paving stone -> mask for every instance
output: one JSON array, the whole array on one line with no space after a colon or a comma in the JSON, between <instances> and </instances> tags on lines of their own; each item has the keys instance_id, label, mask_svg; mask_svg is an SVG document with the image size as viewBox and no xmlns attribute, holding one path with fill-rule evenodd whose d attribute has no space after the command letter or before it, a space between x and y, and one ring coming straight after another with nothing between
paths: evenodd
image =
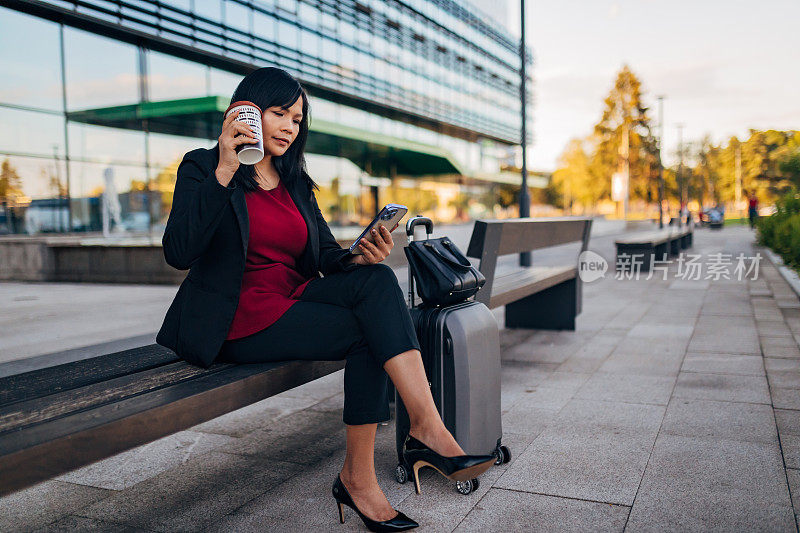
<instances>
[{"instance_id":1,"label":"paving stone","mask_svg":"<svg viewBox=\"0 0 800 533\"><path fill-rule=\"evenodd\" d=\"M111 522L101 520L70 515L35 531L35 533L51 533L62 532L66 533L85 532L134 533L147 533L148 530Z\"/></svg>"},{"instance_id":2,"label":"paving stone","mask_svg":"<svg viewBox=\"0 0 800 533\"><path fill-rule=\"evenodd\" d=\"M762 376L751 376L720 374L712 374L681 372L678 377L673 395L678 398L703 399L725 401L759 403L770 404L771 400L767 384L766 378Z\"/></svg>"},{"instance_id":3,"label":"paving stone","mask_svg":"<svg viewBox=\"0 0 800 533\"><path fill-rule=\"evenodd\" d=\"M558 370L563 372L592 373L598 368L614 349L621 337L613 336L608 340L597 340L594 337L586 346L582 347L561 364L558 366ZM609 337L601 337L601 339L609 339Z\"/></svg>"},{"instance_id":4,"label":"paving stone","mask_svg":"<svg viewBox=\"0 0 800 533\"><path fill-rule=\"evenodd\" d=\"M676 376L679 371L683 354L662 354L655 352L643 352L632 354L625 351L615 351L603 363L598 369L598 373L656 376Z\"/></svg>"},{"instance_id":5,"label":"paving stone","mask_svg":"<svg viewBox=\"0 0 800 533\"><path fill-rule=\"evenodd\" d=\"M399 506L408 516L412 517L422 525L421 530L426 531L452 531L469 513L491 488L493 484L504 472L500 467L493 467L480 477L480 484L478 490L467 495L462 495L455 490L455 482L449 480L430 468L424 468L420 470L420 481L422 489L422 493L418 495L412 490Z\"/></svg>"},{"instance_id":6,"label":"paving stone","mask_svg":"<svg viewBox=\"0 0 800 533\"><path fill-rule=\"evenodd\" d=\"M706 400L690 400L673 398L668 406L661 429L662 434L670 434L690 437L717 438L778 444L778 437L772 408L768 405L734 402L722 402Z\"/></svg>"},{"instance_id":7,"label":"paving stone","mask_svg":"<svg viewBox=\"0 0 800 533\"><path fill-rule=\"evenodd\" d=\"M191 459L180 466L149 479L71 514L88 518L110 521L154 531L193 531L199 529L203 524L229 513L255 497L268 491L299 468L297 464L287 463L264 457L248 457L213 451Z\"/></svg>"},{"instance_id":8,"label":"paving stone","mask_svg":"<svg viewBox=\"0 0 800 533\"><path fill-rule=\"evenodd\" d=\"M800 389L800 371L794 370L773 370L766 373L771 387L772 388ZM796 395L800 396L800 390L798 390Z\"/></svg>"},{"instance_id":9,"label":"paving stone","mask_svg":"<svg viewBox=\"0 0 800 533\"><path fill-rule=\"evenodd\" d=\"M800 410L788 410L776 408L774 410L778 430L781 435L793 435L800 436Z\"/></svg>"},{"instance_id":10,"label":"paving stone","mask_svg":"<svg viewBox=\"0 0 800 533\"><path fill-rule=\"evenodd\" d=\"M536 385L542 382L560 366L554 363L533 363L521 361L505 360L501 360L501 379L503 388L519 386L526 387L532 385Z\"/></svg>"},{"instance_id":11,"label":"paving stone","mask_svg":"<svg viewBox=\"0 0 800 533\"><path fill-rule=\"evenodd\" d=\"M281 418L300 412L315 405L319 400L307 397L301 398L286 396L281 394L244 407L192 427L194 431L239 437L245 436L255 430L264 428L274 423Z\"/></svg>"},{"instance_id":12,"label":"paving stone","mask_svg":"<svg viewBox=\"0 0 800 533\"><path fill-rule=\"evenodd\" d=\"M755 319L762 320L780 320L782 316L779 308L776 305L774 308L766 309L755 309L753 315Z\"/></svg>"},{"instance_id":13,"label":"paving stone","mask_svg":"<svg viewBox=\"0 0 800 533\"><path fill-rule=\"evenodd\" d=\"M687 353L681 368L681 372L712 373L747 375L758 375L762 376L765 374L763 360L760 356L737 355L704 353Z\"/></svg>"},{"instance_id":14,"label":"paving stone","mask_svg":"<svg viewBox=\"0 0 800 533\"><path fill-rule=\"evenodd\" d=\"M282 418L279 422L266 428L253 431L225 448L225 452L238 454L272 458L284 461L310 464L330 455L343 442L345 429L339 413L307 410L299 414Z\"/></svg>"},{"instance_id":15,"label":"paving stone","mask_svg":"<svg viewBox=\"0 0 800 533\"><path fill-rule=\"evenodd\" d=\"M112 491L55 480L49 480L0 498L0 531L32 531L54 522L93 503L113 495Z\"/></svg>"},{"instance_id":16,"label":"paving stone","mask_svg":"<svg viewBox=\"0 0 800 533\"><path fill-rule=\"evenodd\" d=\"M761 355L758 338L754 330L750 333L732 328L727 328L719 330L708 328L696 328L695 333L688 346L688 351L693 352L708 352L753 355Z\"/></svg>"},{"instance_id":17,"label":"paving stone","mask_svg":"<svg viewBox=\"0 0 800 533\"><path fill-rule=\"evenodd\" d=\"M800 360L792 359L764 357L764 364L767 372L774 371L786 371L791 370L800 372Z\"/></svg>"},{"instance_id":18,"label":"paving stone","mask_svg":"<svg viewBox=\"0 0 800 533\"><path fill-rule=\"evenodd\" d=\"M793 517L780 453L776 444L698 438L661 434L656 443L634 503L626 530L637 531L671 530L714 531L766 530L773 531L792 531Z\"/></svg>"},{"instance_id":19,"label":"paving stone","mask_svg":"<svg viewBox=\"0 0 800 533\"><path fill-rule=\"evenodd\" d=\"M188 430L176 433L59 476L55 479L84 485L113 490L123 490L172 468L180 465L189 459L218 448L225 448L238 440L224 435L209 434Z\"/></svg>"},{"instance_id":20,"label":"paving stone","mask_svg":"<svg viewBox=\"0 0 800 533\"><path fill-rule=\"evenodd\" d=\"M552 421L556 416L560 409L544 409L536 407L537 403L535 400L529 401L525 398L503 413L502 414L502 424L503 428L512 428L514 432L533 437L538 436ZM569 402L568 398L564 403Z\"/></svg>"},{"instance_id":21,"label":"paving stone","mask_svg":"<svg viewBox=\"0 0 800 533\"><path fill-rule=\"evenodd\" d=\"M797 299L796 295L792 296L788 294L786 298L782 298L776 295L776 301L779 308L783 309L787 308L796 309L800 308L800 303Z\"/></svg>"},{"instance_id":22,"label":"paving stone","mask_svg":"<svg viewBox=\"0 0 800 533\"><path fill-rule=\"evenodd\" d=\"M771 290L767 288L759 289L755 289L751 288L750 292L749 290L751 296L756 297L769 297L773 295L772 291Z\"/></svg>"},{"instance_id":23,"label":"paving stone","mask_svg":"<svg viewBox=\"0 0 800 533\"><path fill-rule=\"evenodd\" d=\"M757 531L795 533L796 529L792 506L763 505L756 507L748 505L746 496L733 497L724 493L703 493L697 490L687 489L681 493L665 495L658 493L653 495L643 494L633 506L625 531L633 533L649 532L658 533L666 531L704 533L709 532Z\"/></svg>"},{"instance_id":24,"label":"paving stone","mask_svg":"<svg viewBox=\"0 0 800 533\"><path fill-rule=\"evenodd\" d=\"M765 357L786 358L800 358L800 350L797 343L793 338L783 337L761 337L761 348Z\"/></svg>"},{"instance_id":25,"label":"paving stone","mask_svg":"<svg viewBox=\"0 0 800 533\"><path fill-rule=\"evenodd\" d=\"M632 302L615 315L613 319L614 323L631 324L635 324L649 309L654 303L643 301L636 301Z\"/></svg>"},{"instance_id":26,"label":"paving stone","mask_svg":"<svg viewBox=\"0 0 800 533\"><path fill-rule=\"evenodd\" d=\"M668 341L654 342L652 340L632 337L627 337L615 347L613 354L632 354L636 355L644 353L656 355L676 355L683 356L689 343L688 339L673 339Z\"/></svg>"},{"instance_id":27,"label":"paving stone","mask_svg":"<svg viewBox=\"0 0 800 533\"><path fill-rule=\"evenodd\" d=\"M516 409L517 405L521 405L522 410L530 408L558 411L566 405L575 395L577 387L572 388L562 387L550 387L543 385L532 385L519 394L514 404L509 410Z\"/></svg>"},{"instance_id":28,"label":"paving stone","mask_svg":"<svg viewBox=\"0 0 800 533\"><path fill-rule=\"evenodd\" d=\"M674 339L690 339L694 330L694 324L692 320L692 324L680 325L666 323L656 324L644 324L640 322L629 331L628 337L633 337L646 338L652 342L664 338L670 341Z\"/></svg>"},{"instance_id":29,"label":"paving stone","mask_svg":"<svg viewBox=\"0 0 800 533\"><path fill-rule=\"evenodd\" d=\"M773 406L777 409L789 409L800 410L800 390L793 388L777 388L771 388L771 393Z\"/></svg>"},{"instance_id":30,"label":"paving stone","mask_svg":"<svg viewBox=\"0 0 800 533\"><path fill-rule=\"evenodd\" d=\"M733 316L755 316L748 297L741 298L728 298L713 300L708 300L704 302L700 313L702 315Z\"/></svg>"},{"instance_id":31,"label":"paving stone","mask_svg":"<svg viewBox=\"0 0 800 533\"><path fill-rule=\"evenodd\" d=\"M342 392L312 405L309 409L311 411L317 411L322 412L335 413L341 418L344 404L344 393Z\"/></svg>"},{"instance_id":32,"label":"paving stone","mask_svg":"<svg viewBox=\"0 0 800 533\"><path fill-rule=\"evenodd\" d=\"M581 387L592 375L589 373L567 372L556 370L545 377L538 385L542 387L553 388L563 388L575 391Z\"/></svg>"},{"instance_id":33,"label":"paving stone","mask_svg":"<svg viewBox=\"0 0 800 533\"><path fill-rule=\"evenodd\" d=\"M244 515L253 515L249 522L268 524L277 519L288 524L298 524L299 530L306 531L352 529L363 531L364 526L352 510L346 509L346 522L344 526L339 524L336 506L331 494L331 486L343 465L345 453L344 440L332 455L311 465L300 466L293 476L274 486L269 492L265 491L243 504L227 517L228 521L244 522ZM412 482L401 485L394 480L394 471L397 464L394 423L379 427L376 435L375 452L375 464L378 481L388 500L395 508L405 512L407 507L402 501L414 491ZM448 488L455 492L452 486Z\"/></svg>"},{"instance_id":34,"label":"paving stone","mask_svg":"<svg viewBox=\"0 0 800 533\"><path fill-rule=\"evenodd\" d=\"M570 338L563 335L557 335L550 332L539 332L542 334L534 335L523 343L508 348L503 355L503 359L530 362L553 363L562 363L585 344L591 336L587 333Z\"/></svg>"},{"instance_id":35,"label":"paving stone","mask_svg":"<svg viewBox=\"0 0 800 533\"><path fill-rule=\"evenodd\" d=\"M559 531L563 532L604 531L623 531L630 507L577 500L491 488L454 531L460 532L515 531L522 529L529 531Z\"/></svg>"},{"instance_id":36,"label":"paving stone","mask_svg":"<svg viewBox=\"0 0 800 533\"><path fill-rule=\"evenodd\" d=\"M534 387L544 381L559 365L550 363L545 364L503 360L501 363L501 411L506 412Z\"/></svg>"},{"instance_id":37,"label":"paving stone","mask_svg":"<svg viewBox=\"0 0 800 533\"><path fill-rule=\"evenodd\" d=\"M262 533L266 531L294 532L311 531L348 532L364 531L363 523L354 513L346 514L344 524L339 523L338 511L332 496L330 500L331 506L326 506L330 513L330 523L324 527L318 524L312 524L304 521L302 516L292 516L286 519L274 517L267 517L256 514L240 513L234 512L216 520L203 529L203 533Z\"/></svg>"},{"instance_id":38,"label":"paving stone","mask_svg":"<svg viewBox=\"0 0 800 533\"><path fill-rule=\"evenodd\" d=\"M800 509L800 470L794 469L787 469L787 477L792 499L793 505L796 511Z\"/></svg>"},{"instance_id":39,"label":"paving stone","mask_svg":"<svg viewBox=\"0 0 800 533\"><path fill-rule=\"evenodd\" d=\"M627 374L608 374L597 372L575 393L575 398L587 400L597 400L648 404L667 405L675 382L675 377L670 377Z\"/></svg>"},{"instance_id":40,"label":"paving stone","mask_svg":"<svg viewBox=\"0 0 800 533\"><path fill-rule=\"evenodd\" d=\"M784 320L756 320L756 326L759 336L771 336L792 337L792 332L786 324Z\"/></svg>"},{"instance_id":41,"label":"paving stone","mask_svg":"<svg viewBox=\"0 0 800 533\"><path fill-rule=\"evenodd\" d=\"M669 286L670 290L692 290L705 291L709 286L710 282L706 280L684 280L680 279L671 282Z\"/></svg>"},{"instance_id":42,"label":"paving stone","mask_svg":"<svg viewBox=\"0 0 800 533\"><path fill-rule=\"evenodd\" d=\"M306 398L321 401L343 391L344 385L344 369L342 369L302 385L286 391L274 397L299 398Z\"/></svg>"},{"instance_id":43,"label":"paving stone","mask_svg":"<svg viewBox=\"0 0 800 533\"><path fill-rule=\"evenodd\" d=\"M495 487L544 494L627 505L632 502L664 412L665 407L614 402L576 400L570 402L550 425L537 437L517 460L515 468L509 470L495 483Z\"/></svg>"},{"instance_id":44,"label":"paving stone","mask_svg":"<svg viewBox=\"0 0 800 533\"><path fill-rule=\"evenodd\" d=\"M786 466L788 468L800 469L800 436L788 434L781 434L781 445Z\"/></svg>"}]
</instances>

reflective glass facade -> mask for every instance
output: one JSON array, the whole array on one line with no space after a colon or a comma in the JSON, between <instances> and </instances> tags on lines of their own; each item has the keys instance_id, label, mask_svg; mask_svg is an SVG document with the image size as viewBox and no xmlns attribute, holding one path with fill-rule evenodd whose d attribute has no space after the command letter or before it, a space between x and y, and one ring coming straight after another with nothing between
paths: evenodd
<instances>
[{"instance_id":1,"label":"reflective glass facade","mask_svg":"<svg viewBox=\"0 0 800 533\"><path fill-rule=\"evenodd\" d=\"M139 129L115 128L70 120L70 113L97 108L215 95L229 98L242 76L253 68L270 65L282 67L300 80L311 95L312 136L314 118L445 149L457 163L463 174L431 176L371 176L362 164L340 157L307 153L311 175L323 187L317 197L333 224L362 224L374 211L371 187L379 186L381 202L396 201L445 223L480 215L493 208L490 183L508 161L514 161L520 132L519 59L514 39L467 4L441 0L379 1L215 0L178 0L174 1L12 2L0 10L0 156L3 163L0 181L0 232L28 233L69 231L63 211L69 205L74 231L100 230L100 196L110 175L119 197L125 231L160 230L168 217L177 164L190 149L214 146L220 125L210 123L208 138L159 134Z\"/></svg>"}]
</instances>

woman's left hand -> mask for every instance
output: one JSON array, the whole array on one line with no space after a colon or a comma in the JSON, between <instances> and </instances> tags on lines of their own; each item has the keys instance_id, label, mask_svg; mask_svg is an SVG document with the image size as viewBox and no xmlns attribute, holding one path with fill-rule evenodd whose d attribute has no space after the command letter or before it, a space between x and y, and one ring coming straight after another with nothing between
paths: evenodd
<instances>
[{"instance_id":1,"label":"woman's left hand","mask_svg":"<svg viewBox=\"0 0 800 533\"><path fill-rule=\"evenodd\" d=\"M380 226L380 231L372 230L372 234L375 244L366 239L362 239L359 248L362 254L356 256L354 263L361 265L376 264L384 260L390 253L393 247L393 240L391 236L391 231L384 226ZM393 230L399 225L397 224L391 229Z\"/></svg>"}]
</instances>

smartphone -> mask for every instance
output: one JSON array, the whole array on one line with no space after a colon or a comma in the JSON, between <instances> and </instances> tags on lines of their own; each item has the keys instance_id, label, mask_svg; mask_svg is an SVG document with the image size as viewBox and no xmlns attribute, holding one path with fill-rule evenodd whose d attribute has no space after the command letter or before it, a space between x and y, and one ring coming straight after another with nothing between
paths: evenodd
<instances>
[{"instance_id":1,"label":"smartphone","mask_svg":"<svg viewBox=\"0 0 800 533\"><path fill-rule=\"evenodd\" d=\"M408 210L407 206L391 203L384 206L378 214L349 248L350 253L356 255L363 254L358 247L363 238L374 244L374 239L370 231L374 228L379 230L379 226L384 226L391 231L394 227L401 220Z\"/></svg>"}]
</instances>

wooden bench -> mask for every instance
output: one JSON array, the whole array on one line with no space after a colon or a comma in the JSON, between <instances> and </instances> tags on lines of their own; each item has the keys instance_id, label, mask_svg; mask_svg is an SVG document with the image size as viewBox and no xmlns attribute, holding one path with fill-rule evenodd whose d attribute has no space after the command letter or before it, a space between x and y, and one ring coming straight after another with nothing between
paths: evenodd
<instances>
[{"instance_id":1,"label":"wooden bench","mask_svg":"<svg viewBox=\"0 0 800 533\"><path fill-rule=\"evenodd\" d=\"M205 369L184 362L167 348L155 344L0 378L0 496L4 495L201 423L342 369L345 361L295 361L274 363L242 364L217 363Z\"/></svg>"},{"instance_id":2,"label":"wooden bench","mask_svg":"<svg viewBox=\"0 0 800 533\"><path fill-rule=\"evenodd\" d=\"M575 217L555 217L551 218L526 218L503 220L477 220L465 255L480 259L479 269L486 279L486 284L476 295L476 299L491 308L505 306L505 328L563 329L575 330L575 317L581 312L582 288L578 273L577 254L574 261L558 266L531 266L496 276L498 258L505 255L537 250L569 243L580 243L580 253L587 249L591 227L591 219Z\"/></svg>"},{"instance_id":3,"label":"wooden bench","mask_svg":"<svg viewBox=\"0 0 800 533\"><path fill-rule=\"evenodd\" d=\"M673 226L660 230L637 233L615 240L616 250L616 269L622 269L633 268L634 260L642 271L649 271L654 261L679 254L681 250L691 248L693 241L693 226L689 225L681 228Z\"/></svg>"}]
</instances>

